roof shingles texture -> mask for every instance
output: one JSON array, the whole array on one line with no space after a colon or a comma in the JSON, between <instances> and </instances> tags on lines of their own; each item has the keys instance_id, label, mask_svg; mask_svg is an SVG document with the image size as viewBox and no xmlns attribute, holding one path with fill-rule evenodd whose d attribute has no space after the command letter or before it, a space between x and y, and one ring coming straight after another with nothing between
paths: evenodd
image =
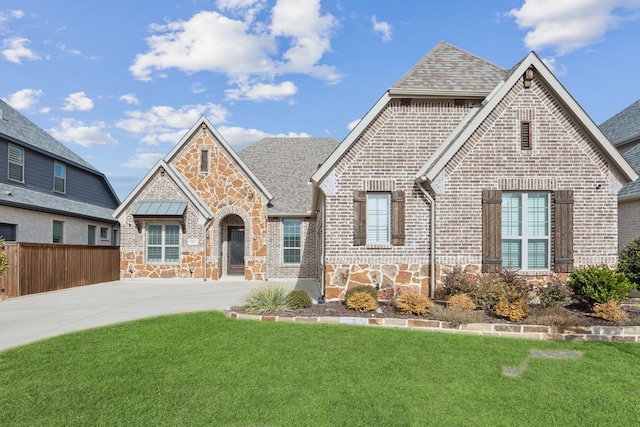
<instances>
[{"instance_id":1,"label":"roof shingles texture","mask_svg":"<svg viewBox=\"0 0 640 427\"><path fill-rule=\"evenodd\" d=\"M640 138L640 100L638 100L617 114L607 120L599 126L602 131L614 145L619 145L619 144L636 138Z\"/></svg>"},{"instance_id":2,"label":"roof shingles texture","mask_svg":"<svg viewBox=\"0 0 640 427\"><path fill-rule=\"evenodd\" d=\"M274 196L268 211L269 216L286 215L311 215L312 187L309 183L310 177L335 149L339 144L334 138L279 138L275 137L264 139L238 152L241 159Z\"/></svg>"},{"instance_id":3,"label":"roof shingles texture","mask_svg":"<svg viewBox=\"0 0 640 427\"><path fill-rule=\"evenodd\" d=\"M623 154L624 157L635 170L640 173L640 145L637 145ZM634 182L629 183L625 184L618 194L618 197L632 196L640 194L640 178Z\"/></svg>"},{"instance_id":4,"label":"roof shingles texture","mask_svg":"<svg viewBox=\"0 0 640 427\"><path fill-rule=\"evenodd\" d=\"M400 79L390 88L395 91L410 90L418 90L427 92L454 91L463 93L476 92L490 93L505 76L508 71L470 53L444 42L440 42L415 65Z\"/></svg>"}]
</instances>

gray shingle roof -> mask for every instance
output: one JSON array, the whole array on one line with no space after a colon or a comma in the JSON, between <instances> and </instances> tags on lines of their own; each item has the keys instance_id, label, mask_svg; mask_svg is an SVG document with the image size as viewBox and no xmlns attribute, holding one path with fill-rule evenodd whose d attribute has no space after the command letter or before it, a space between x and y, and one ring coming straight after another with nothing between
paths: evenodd
<instances>
[{"instance_id":1,"label":"gray shingle roof","mask_svg":"<svg viewBox=\"0 0 640 427\"><path fill-rule=\"evenodd\" d=\"M48 194L18 186L0 183L0 204L44 212L54 213L62 215L99 220L112 223L116 221L112 218L113 209L98 206L69 199L52 194Z\"/></svg>"},{"instance_id":2,"label":"gray shingle roof","mask_svg":"<svg viewBox=\"0 0 640 427\"><path fill-rule=\"evenodd\" d=\"M635 170L640 173L640 145L637 145L623 154L624 157ZM625 184L618 194L618 197L630 197L640 195L640 178L634 182Z\"/></svg>"},{"instance_id":3,"label":"gray shingle roof","mask_svg":"<svg viewBox=\"0 0 640 427\"><path fill-rule=\"evenodd\" d=\"M334 150L338 145L338 141L332 138L274 138L264 139L238 152L239 156L250 169L274 196L271 202L272 207L267 210L270 216L310 214L312 195L312 187L309 183L309 178Z\"/></svg>"},{"instance_id":4,"label":"gray shingle roof","mask_svg":"<svg viewBox=\"0 0 640 427\"><path fill-rule=\"evenodd\" d=\"M413 91L417 90L427 92L445 92L476 93L490 93L505 76L507 71L502 68L472 54L445 42L440 42L390 88L391 92Z\"/></svg>"},{"instance_id":5,"label":"gray shingle roof","mask_svg":"<svg viewBox=\"0 0 640 427\"><path fill-rule=\"evenodd\" d=\"M614 145L618 145L636 138L640 138L640 99L623 110L607 120L599 126L602 131ZM632 165L637 169L636 165Z\"/></svg>"},{"instance_id":6,"label":"gray shingle roof","mask_svg":"<svg viewBox=\"0 0 640 427\"><path fill-rule=\"evenodd\" d=\"M0 98L0 108L1 112L0 121L0 136L4 135L10 139L29 145L37 150L45 152L68 162L74 163L91 171L98 172L94 167L75 153L24 116Z\"/></svg>"}]
</instances>

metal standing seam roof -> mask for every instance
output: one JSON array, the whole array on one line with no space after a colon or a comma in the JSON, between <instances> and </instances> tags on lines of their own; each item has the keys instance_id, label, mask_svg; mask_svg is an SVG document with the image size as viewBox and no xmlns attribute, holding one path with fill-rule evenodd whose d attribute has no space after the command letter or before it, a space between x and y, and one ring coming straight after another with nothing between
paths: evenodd
<instances>
[{"instance_id":1,"label":"metal standing seam roof","mask_svg":"<svg viewBox=\"0 0 640 427\"><path fill-rule=\"evenodd\" d=\"M339 142L332 138L282 138L274 137L264 139L240 151L238 155L249 168L268 189L274 195L267 213L272 216L281 215L310 215L313 188L309 181L311 176L335 149Z\"/></svg>"},{"instance_id":2,"label":"metal standing seam roof","mask_svg":"<svg viewBox=\"0 0 640 427\"><path fill-rule=\"evenodd\" d=\"M134 216L183 216L187 206L187 201L175 200L151 201L146 201L138 201L130 213Z\"/></svg>"}]
</instances>

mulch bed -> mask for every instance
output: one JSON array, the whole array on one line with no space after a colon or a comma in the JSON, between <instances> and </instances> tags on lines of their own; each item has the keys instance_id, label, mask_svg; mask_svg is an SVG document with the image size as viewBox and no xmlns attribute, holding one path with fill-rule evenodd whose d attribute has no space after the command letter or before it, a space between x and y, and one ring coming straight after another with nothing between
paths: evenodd
<instances>
[{"instance_id":1,"label":"mulch bed","mask_svg":"<svg viewBox=\"0 0 640 427\"><path fill-rule=\"evenodd\" d=\"M322 304L314 304L309 308L301 309L290 311L278 311L267 313L269 315L284 317L348 317L371 318L388 318L419 319L430 318L427 316L419 316L402 314L398 313L392 304L380 301L378 310L371 312L358 312L350 309L341 301L332 301ZM592 316L588 305L575 301L573 303L565 307L567 311L583 320L587 325L594 326L615 326L616 323L608 321ZM499 318L486 309L482 314L482 323L515 323L503 318ZM637 320L632 324L640 324L640 307L626 307L629 318ZM239 313L243 313L246 311L241 307L232 307L232 311ZM519 324L527 324L527 319L523 319Z\"/></svg>"}]
</instances>

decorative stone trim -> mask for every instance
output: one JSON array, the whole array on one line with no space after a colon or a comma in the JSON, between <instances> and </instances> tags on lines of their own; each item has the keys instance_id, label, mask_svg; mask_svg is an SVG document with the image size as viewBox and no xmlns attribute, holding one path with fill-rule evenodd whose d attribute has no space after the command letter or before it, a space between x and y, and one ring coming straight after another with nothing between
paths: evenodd
<instances>
[{"instance_id":1,"label":"decorative stone trim","mask_svg":"<svg viewBox=\"0 0 640 427\"><path fill-rule=\"evenodd\" d=\"M231 319L278 322L292 322L355 325L420 330L426 331L465 334L470 335L541 340L564 341L599 342L640 342L640 326L618 326L562 327L535 325L476 323L458 326L453 326L448 322L426 319L371 318L361 317L284 317L269 315L254 315L225 311L226 316Z\"/></svg>"}]
</instances>

